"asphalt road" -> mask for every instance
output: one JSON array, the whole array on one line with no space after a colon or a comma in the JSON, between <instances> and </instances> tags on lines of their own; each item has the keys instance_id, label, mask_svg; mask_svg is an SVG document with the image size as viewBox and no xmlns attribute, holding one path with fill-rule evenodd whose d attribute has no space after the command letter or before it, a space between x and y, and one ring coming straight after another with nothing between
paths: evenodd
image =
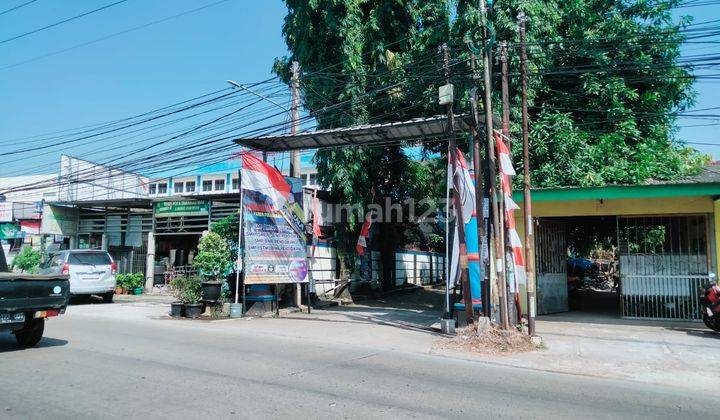
<instances>
[{"instance_id":1,"label":"asphalt road","mask_svg":"<svg viewBox=\"0 0 720 420\"><path fill-rule=\"evenodd\" d=\"M155 418L462 418L715 418L717 402L712 389L704 393L638 383L520 369L448 357L389 349L373 342L372 333L367 336L367 345L349 344L319 337L315 341L289 334L267 334L243 327L243 322L280 322L276 320L226 321L209 323L92 315L104 309L99 305L72 307L70 314L47 323L46 337L38 348L17 351L12 335L0 334L0 419Z\"/></svg>"}]
</instances>

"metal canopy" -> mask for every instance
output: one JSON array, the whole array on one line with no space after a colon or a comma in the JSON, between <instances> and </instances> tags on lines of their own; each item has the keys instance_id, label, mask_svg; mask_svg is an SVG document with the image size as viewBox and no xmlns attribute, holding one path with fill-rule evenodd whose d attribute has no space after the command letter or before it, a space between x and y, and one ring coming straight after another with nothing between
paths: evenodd
<instances>
[{"instance_id":1,"label":"metal canopy","mask_svg":"<svg viewBox=\"0 0 720 420\"><path fill-rule=\"evenodd\" d=\"M414 142L422 142L446 139L448 120L446 115L423 118L418 118L405 121L362 125L332 129L328 129L313 131L306 131L293 134L240 138L233 140L238 144L253 149L271 152L349 146L380 145L386 143L396 143L401 141ZM455 116L456 132L464 132L469 130L472 120L470 114L461 114ZM484 125L484 117L480 117L480 123Z\"/></svg>"}]
</instances>

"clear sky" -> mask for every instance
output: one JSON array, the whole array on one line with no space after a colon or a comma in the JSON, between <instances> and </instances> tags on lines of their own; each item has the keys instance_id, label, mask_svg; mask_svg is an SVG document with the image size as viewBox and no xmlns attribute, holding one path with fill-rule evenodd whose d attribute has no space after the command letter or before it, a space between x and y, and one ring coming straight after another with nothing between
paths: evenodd
<instances>
[{"instance_id":1,"label":"clear sky","mask_svg":"<svg viewBox=\"0 0 720 420\"><path fill-rule=\"evenodd\" d=\"M286 11L280 0L230 0L193 13L96 43L12 67L16 64L216 2L217 0L130 0L105 10L23 38L0 44L0 141L82 126L129 116L225 87L227 79L248 82L268 79L274 58L287 54L280 30ZM0 16L0 41L8 38L111 3L116 0L38 0L33 3ZM681 128L680 137L692 141L720 144L716 126ZM716 94L717 82L698 83L698 108L720 106L720 95ZM709 6L682 10L696 16L697 21L720 19L720 7ZM717 53L718 46L691 46L688 53ZM0 12L23 3L28 0L0 0ZM694 146L701 150L720 157L720 147ZM681 126L710 123L714 121L681 119ZM8 148L0 143L0 152Z\"/></svg>"}]
</instances>

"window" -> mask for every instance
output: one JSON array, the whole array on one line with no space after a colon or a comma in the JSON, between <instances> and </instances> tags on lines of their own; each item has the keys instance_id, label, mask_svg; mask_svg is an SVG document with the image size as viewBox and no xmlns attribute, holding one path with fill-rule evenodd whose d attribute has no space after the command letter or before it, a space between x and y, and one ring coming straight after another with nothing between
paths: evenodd
<instances>
[{"instance_id":1,"label":"window","mask_svg":"<svg viewBox=\"0 0 720 420\"><path fill-rule=\"evenodd\" d=\"M149 187L149 194L151 195L155 195L157 192L157 185L155 184L150 184Z\"/></svg>"},{"instance_id":2,"label":"window","mask_svg":"<svg viewBox=\"0 0 720 420\"><path fill-rule=\"evenodd\" d=\"M213 181L215 182L214 187L215 191L224 191L225 187L225 180L218 179L218 180Z\"/></svg>"},{"instance_id":3,"label":"window","mask_svg":"<svg viewBox=\"0 0 720 420\"><path fill-rule=\"evenodd\" d=\"M203 181L202 184L202 190L205 192L212 191L212 181Z\"/></svg>"},{"instance_id":4,"label":"window","mask_svg":"<svg viewBox=\"0 0 720 420\"><path fill-rule=\"evenodd\" d=\"M157 186L157 193L160 194L167 194L167 183L158 183Z\"/></svg>"},{"instance_id":5,"label":"window","mask_svg":"<svg viewBox=\"0 0 720 420\"><path fill-rule=\"evenodd\" d=\"M177 193L182 193L183 191L184 183L182 182L175 182L174 185L174 192Z\"/></svg>"},{"instance_id":6,"label":"window","mask_svg":"<svg viewBox=\"0 0 720 420\"><path fill-rule=\"evenodd\" d=\"M232 181L232 189L234 190L238 190L239 188L239 179L237 178L233 178Z\"/></svg>"},{"instance_id":7,"label":"window","mask_svg":"<svg viewBox=\"0 0 720 420\"><path fill-rule=\"evenodd\" d=\"M307 174L303 174L301 177L302 185L308 185L308 176Z\"/></svg>"},{"instance_id":8,"label":"window","mask_svg":"<svg viewBox=\"0 0 720 420\"><path fill-rule=\"evenodd\" d=\"M317 183L317 174L313 174L315 173L309 175L309 179L308 184L311 185L316 185Z\"/></svg>"},{"instance_id":9,"label":"window","mask_svg":"<svg viewBox=\"0 0 720 420\"><path fill-rule=\"evenodd\" d=\"M186 182L185 183L185 192L194 192L195 190L195 182L193 181L188 181Z\"/></svg>"},{"instance_id":10,"label":"window","mask_svg":"<svg viewBox=\"0 0 720 420\"><path fill-rule=\"evenodd\" d=\"M75 252L69 254L68 263L76 265L110 265L112 262L109 255L104 252Z\"/></svg>"}]
</instances>

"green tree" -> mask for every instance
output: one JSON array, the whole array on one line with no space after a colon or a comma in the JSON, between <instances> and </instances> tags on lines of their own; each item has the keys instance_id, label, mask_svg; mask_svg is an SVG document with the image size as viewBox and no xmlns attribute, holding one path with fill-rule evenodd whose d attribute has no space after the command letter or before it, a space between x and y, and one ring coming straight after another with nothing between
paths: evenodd
<instances>
[{"instance_id":1,"label":"green tree","mask_svg":"<svg viewBox=\"0 0 720 420\"><path fill-rule=\"evenodd\" d=\"M493 39L510 41L512 135L519 139L520 106L517 13L524 10L528 17L531 166L535 186L583 186L641 182L651 179L668 179L696 172L707 158L686 147L675 138L675 114L693 104L692 75L688 69L677 65L688 19L672 20L671 11L681 0L512 0L497 2L490 16ZM437 48L445 41L450 45L452 57L452 81L456 87L456 111L469 111L468 91L477 84L469 65L470 47L481 45L482 21L477 0L285 0L289 10L282 30L291 55L275 62L275 72L287 81L290 61L298 60L303 71L300 82L304 106L314 114L320 129L363 123L391 121L441 114L445 111L437 105L437 87L444 82ZM372 148L344 148L318 151L316 161L322 185L331 187L340 202L367 204L387 196L399 201L412 196L428 177L430 165L412 168L412 161L398 145ZM358 229L357 220L351 218L348 226L339 226L340 251L351 256ZM380 243L390 251L402 240L405 226L394 225L378 228ZM442 191L444 176L432 176L435 188L424 188L424 193ZM494 77L494 103L500 111L499 78ZM513 143L516 164L520 164L519 141ZM442 152L446 146L440 143L426 146L432 151Z\"/></svg>"}]
</instances>

